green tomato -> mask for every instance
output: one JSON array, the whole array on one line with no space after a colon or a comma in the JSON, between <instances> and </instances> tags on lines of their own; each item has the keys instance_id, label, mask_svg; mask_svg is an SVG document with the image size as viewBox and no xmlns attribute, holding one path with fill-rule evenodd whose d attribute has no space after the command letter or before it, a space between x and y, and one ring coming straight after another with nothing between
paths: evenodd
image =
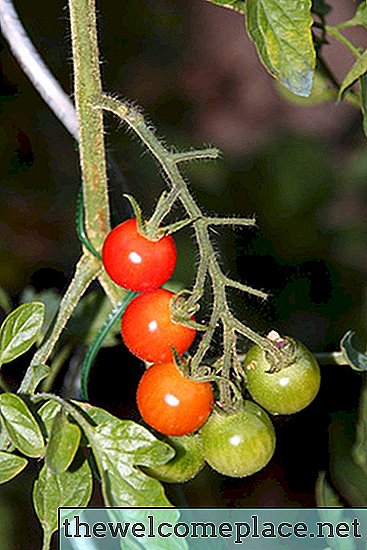
<instances>
[{"instance_id":1,"label":"green tomato","mask_svg":"<svg viewBox=\"0 0 367 550\"><path fill-rule=\"evenodd\" d=\"M244 477L252 474L262 469L270 460L274 452L276 439L274 428L268 415L257 405L250 401L244 401L241 409L237 412L228 414L213 412L199 432L201 438L204 457L207 463L215 470L224 475L232 477Z\"/></svg>"},{"instance_id":2,"label":"green tomato","mask_svg":"<svg viewBox=\"0 0 367 550\"><path fill-rule=\"evenodd\" d=\"M145 467L144 470L150 476L167 483L183 483L195 477L201 470L204 466L205 462L202 454L200 438L196 435L187 435L178 437L165 437L163 441L172 447L176 452L175 456L166 464L154 467Z\"/></svg>"},{"instance_id":3,"label":"green tomato","mask_svg":"<svg viewBox=\"0 0 367 550\"><path fill-rule=\"evenodd\" d=\"M294 347L295 358L292 364L277 372L269 372L271 366L267 359L266 355L260 346L255 345L247 352L244 366L246 370L247 388L254 400L272 414L290 414L300 411L309 405L317 395L320 385L320 370L317 362L314 357L304 345L297 341L287 338L286 342Z\"/></svg>"}]
</instances>

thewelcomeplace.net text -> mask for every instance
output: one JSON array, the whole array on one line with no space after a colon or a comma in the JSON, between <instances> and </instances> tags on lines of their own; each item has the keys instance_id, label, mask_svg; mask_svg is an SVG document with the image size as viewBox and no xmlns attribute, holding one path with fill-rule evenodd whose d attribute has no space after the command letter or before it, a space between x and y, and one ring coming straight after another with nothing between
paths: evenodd
<instances>
[{"instance_id":1,"label":"thewelcomeplace.net text","mask_svg":"<svg viewBox=\"0 0 367 550\"><path fill-rule=\"evenodd\" d=\"M116 538L122 538L132 537L140 539L147 538L160 538L165 539L173 536L179 538L233 538L235 544L242 544L245 540L250 538L254 539L285 538L291 537L304 538L345 538L350 537L361 538L360 523L357 518L347 521L334 522L326 521L316 521L311 529L309 525L301 521L294 522L284 521L278 522L260 521L258 516L254 514L246 521L225 522L199 521L178 521L174 523L156 520L153 515L147 515L147 523L139 522L87 522L77 514L69 518L65 518L60 526L64 529L64 538L103 538L109 536Z\"/></svg>"}]
</instances>

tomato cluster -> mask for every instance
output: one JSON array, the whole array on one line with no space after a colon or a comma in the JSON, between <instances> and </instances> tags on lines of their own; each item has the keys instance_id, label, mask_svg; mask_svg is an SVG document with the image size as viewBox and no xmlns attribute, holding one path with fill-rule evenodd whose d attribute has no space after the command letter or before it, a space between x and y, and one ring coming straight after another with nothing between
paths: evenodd
<instances>
[{"instance_id":1,"label":"tomato cluster","mask_svg":"<svg viewBox=\"0 0 367 550\"><path fill-rule=\"evenodd\" d=\"M189 378L182 371L187 363L182 358L178 366L176 358L183 355L193 343L196 333L195 328L176 322L172 317L171 305L175 294L160 287L170 278L176 266L176 250L172 237L164 236L157 240L150 240L139 232L137 220L133 219L121 224L111 231L104 244L102 258L107 273L120 286L140 293L127 307L121 320L121 329L124 342L133 354L152 365L146 370L140 381L137 392L137 405L143 420L156 431L168 436L167 442L176 450L176 455L170 462L160 467L147 469L150 475L167 482L183 482L195 476L206 462L214 469L222 474L234 477L241 477L253 474L265 466L272 457L275 446L275 431L267 412L274 414L292 414L304 408L316 397L320 384L319 366L310 352L300 343L289 338L278 340L277 347L285 346L292 349L292 361L279 371L274 370L265 351L257 344L247 352L242 375L246 380L246 388L255 402L245 399L230 413L217 408L212 411L215 398L211 382Z\"/></svg>"},{"instance_id":2,"label":"tomato cluster","mask_svg":"<svg viewBox=\"0 0 367 550\"><path fill-rule=\"evenodd\" d=\"M171 236L164 236L154 242L139 233L137 220L133 219L122 223L110 232L105 241L102 254L104 266L111 279L124 288L141 293L130 302L122 317L121 330L124 343L133 354L145 361L153 364L142 377L137 394L137 404L142 417L150 426L162 433L172 436L182 435L196 431L206 420L210 413L214 399L212 387L209 382L198 382L184 376L174 362L174 352L179 356L185 353L193 343L196 335L196 329L173 321L171 310L171 303L174 297L173 293L159 287L169 279L175 269L176 261L176 251L174 242Z\"/></svg>"}]
</instances>

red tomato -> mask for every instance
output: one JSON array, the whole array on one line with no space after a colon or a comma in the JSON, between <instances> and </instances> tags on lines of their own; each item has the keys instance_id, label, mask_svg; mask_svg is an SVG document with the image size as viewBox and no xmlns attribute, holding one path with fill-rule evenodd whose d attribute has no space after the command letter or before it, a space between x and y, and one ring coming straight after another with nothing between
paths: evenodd
<instances>
[{"instance_id":1,"label":"red tomato","mask_svg":"<svg viewBox=\"0 0 367 550\"><path fill-rule=\"evenodd\" d=\"M180 436L191 433L199 429L209 416L214 398L211 382L200 382L189 379L183 376L175 364L171 362L162 364L156 364L147 369L140 381L137 392L137 402L140 414L146 423L156 430L164 434L174 436Z\"/></svg>"},{"instance_id":2,"label":"red tomato","mask_svg":"<svg viewBox=\"0 0 367 550\"><path fill-rule=\"evenodd\" d=\"M108 235L103 245L102 258L106 271L112 280L122 287L138 292L150 290L161 287L171 276L176 266L176 250L173 238L169 236L165 236L156 241L149 240L139 233L136 218L125 221L114 228Z\"/></svg>"},{"instance_id":3,"label":"red tomato","mask_svg":"<svg viewBox=\"0 0 367 550\"><path fill-rule=\"evenodd\" d=\"M173 321L171 315L170 302L174 294L166 289L156 289L139 295L131 301L122 317L121 327L123 340L131 352L138 357L146 361L156 363L163 363L173 359L172 346L180 356L191 346L195 338L196 330Z\"/></svg>"}]
</instances>

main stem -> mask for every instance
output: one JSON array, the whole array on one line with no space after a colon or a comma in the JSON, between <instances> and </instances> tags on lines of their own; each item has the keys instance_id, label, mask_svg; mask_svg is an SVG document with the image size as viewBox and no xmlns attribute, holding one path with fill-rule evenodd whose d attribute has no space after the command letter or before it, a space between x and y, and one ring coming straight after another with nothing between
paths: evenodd
<instances>
[{"instance_id":1,"label":"main stem","mask_svg":"<svg viewBox=\"0 0 367 550\"><path fill-rule=\"evenodd\" d=\"M80 141L79 145L85 210L85 222L87 235L95 248L100 250L110 226L105 155L103 132L103 109L96 105L96 99L100 98L102 91L99 64L96 24L96 11L95 0L69 0L74 68L74 90L76 109L79 123Z\"/></svg>"}]
</instances>

